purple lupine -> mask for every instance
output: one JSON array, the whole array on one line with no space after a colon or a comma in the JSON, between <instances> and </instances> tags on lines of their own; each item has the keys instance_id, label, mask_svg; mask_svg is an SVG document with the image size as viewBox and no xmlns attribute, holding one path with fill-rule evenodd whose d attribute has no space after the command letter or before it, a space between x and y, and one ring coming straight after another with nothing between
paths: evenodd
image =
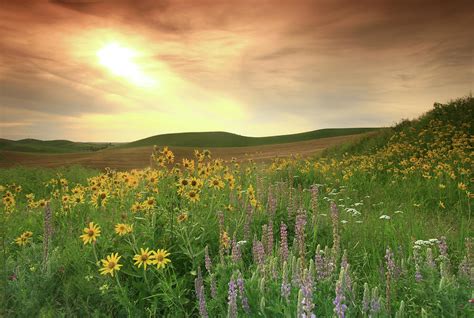
<instances>
[{"instance_id":1,"label":"purple lupine","mask_svg":"<svg viewBox=\"0 0 474 318\"><path fill-rule=\"evenodd\" d=\"M266 251L267 245L268 236L267 225L265 224L263 225L262 226L262 230L261 241L264 247L265 252L268 253L267 249Z\"/></svg>"},{"instance_id":2,"label":"purple lupine","mask_svg":"<svg viewBox=\"0 0 474 318\"><path fill-rule=\"evenodd\" d=\"M374 287L372 291L372 296L370 304L370 310L371 316L375 316L376 315L380 312L381 308L381 300L378 294L378 288L376 287Z\"/></svg>"},{"instance_id":3,"label":"purple lupine","mask_svg":"<svg viewBox=\"0 0 474 318\"><path fill-rule=\"evenodd\" d=\"M244 280L239 270L237 281L237 283L239 294L241 301L242 307L247 314L251 311L250 310L247 296L245 295L245 291Z\"/></svg>"},{"instance_id":4,"label":"purple lupine","mask_svg":"<svg viewBox=\"0 0 474 318\"><path fill-rule=\"evenodd\" d=\"M233 276L231 278L228 285L229 286L228 293L228 317L235 318L237 317L237 287Z\"/></svg>"},{"instance_id":5,"label":"purple lupine","mask_svg":"<svg viewBox=\"0 0 474 318\"><path fill-rule=\"evenodd\" d=\"M288 280L288 272L287 267L288 267L286 262L285 260L283 267L282 279L281 288L281 296L286 299L287 302L289 302L289 298L291 290L291 286Z\"/></svg>"},{"instance_id":6,"label":"purple lupine","mask_svg":"<svg viewBox=\"0 0 474 318\"><path fill-rule=\"evenodd\" d=\"M395 266L394 255L392 251L391 250L389 246L386 250L385 258L387 270L390 273L391 277L394 277L396 265Z\"/></svg>"},{"instance_id":7,"label":"purple lupine","mask_svg":"<svg viewBox=\"0 0 474 318\"><path fill-rule=\"evenodd\" d=\"M253 244L253 249L252 247L253 252L254 262L255 263L258 265L262 265L264 264L265 256L264 246L263 246L262 242L258 241L259 240L254 239Z\"/></svg>"},{"instance_id":8,"label":"purple lupine","mask_svg":"<svg viewBox=\"0 0 474 318\"><path fill-rule=\"evenodd\" d=\"M234 236L232 240L232 247L231 254L233 262L235 263L239 262L242 258L241 250L239 245L238 245L234 232Z\"/></svg>"},{"instance_id":9,"label":"purple lupine","mask_svg":"<svg viewBox=\"0 0 474 318\"><path fill-rule=\"evenodd\" d=\"M345 294L345 273L344 269L341 269L341 270L338 281L336 282L336 286L335 290L336 294L335 298L333 302L334 306L334 311L337 317L342 318L346 317L345 316L345 311L347 310L347 306L345 303L346 299Z\"/></svg>"},{"instance_id":10,"label":"purple lupine","mask_svg":"<svg viewBox=\"0 0 474 318\"><path fill-rule=\"evenodd\" d=\"M282 260L282 262L288 261L288 253L289 255L288 248L288 240L287 227L285 223L281 222L280 229L280 252Z\"/></svg>"},{"instance_id":11,"label":"purple lupine","mask_svg":"<svg viewBox=\"0 0 474 318\"><path fill-rule=\"evenodd\" d=\"M210 272L211 274L212 266L212 262L210 257L209 254L208 246L206 244L205 251L205 267L209 274Z\"/></svg>"},{"instance_id":12,"label":"purple lupine","mask_svg":"<svg viewBox=\"0 0 474 318\"><path fill-rule=\"evenodd\" d=\"M449 273L450 269L450 265L448 252L448 248L445 236L442 236L439 241L438 245L440 254L439 259L444 265L444 270L442 274L446 274Z\"/></svg>"},{"instance_id":13,"label":"purple lupine","mask_svg":"<svg viewBox=\"0 0 474 318\"><path fill-rule=\"evenodd\" d=\"M299 212L297 216L296 215L295 229L295 233L298 244L300 258L304 259L305 253L305 235L306 215L306 211L302 210L297 211Z\"/></svg>"},{"instance_id":14,"label":"purple lupine","mask_svg":"<svg viewBox=\"0 0 474 318\"><path fill-rule=\"evenodd\" d=\"M205 298L204 288L202 275L200 267L198 269L198 275L196 279L195 280L195 288L196 296L199 302L199 312L202 318L203 317L208 317Z\"/></svg>"},{"instance_id":15,"label":"purple lupine","mask_svg":"<svg viewBox=\"0 0 474 318\"><path fill-rule=\"evenodd\" d=\"M267 230L267 241L266 239L267 246L266 244L267 255L272 255L273 249L274 240L273 233L273 221L271 221L268 223Z\"/></svg>"},{"instance_id":16,"label":"purple lupine","mask_svg":"<svg viewBox=\"0 0 474 318\"><path fill-rule=\"evenodd\" d=\"M217 288L216 281L214 275L211 274L210 277L210 285L211 297L214 299L218 298L217 297Z\"/></svg>"},{"instance_id":17,"label":"purple lupine","mask_svg":"<svg viewBox=\"0 0 474 318\"><path fill-rule=\"evenodd\" d=\"M352 280L350 276L349 268L350 266L348 262L347 251L348 250L344 250L343 257L342 255L341 262L341 269L344 269L344 273L345 277L344 278L345 286L346 290L351 290L352 288Z\"/></svg>"},{"instance_id":18,"label":"purple lupine","mask_svg":"<svg viewBox=\"0 0 474 318\"><path fill-rule=\"evenodd\" d=\"M303 276L303 278L300 282L300 289L302 294L301 303L301 317L315 317L313 311L314 307L313 298L313 280L310 270L305 269Z\"/></svg>"}]
</instances>

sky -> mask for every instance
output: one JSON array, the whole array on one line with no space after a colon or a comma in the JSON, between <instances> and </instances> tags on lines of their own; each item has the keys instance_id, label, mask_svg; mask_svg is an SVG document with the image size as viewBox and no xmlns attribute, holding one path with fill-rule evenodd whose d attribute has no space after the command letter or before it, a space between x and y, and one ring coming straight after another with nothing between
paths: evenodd
<instances>
[{"instance_id":1,"label":"sky","mask_svg":"<svg viewBox=\"0 0 474 318\"><path fill-rule=\"evenodd\" d=\"M473 49L474 45L474 1L396 0L313 0L309 1L287 0L143 0L54 0L4 0L0 8L0 138L15 139L26 138L126 142L158 134L195 131L225 131L250 136L263 136L294 133L333 127L372 127L389 126L405 118L414 118L429 110L435 102L445 102L472 92L474 73Z\"/></svg>"}]
</instances>

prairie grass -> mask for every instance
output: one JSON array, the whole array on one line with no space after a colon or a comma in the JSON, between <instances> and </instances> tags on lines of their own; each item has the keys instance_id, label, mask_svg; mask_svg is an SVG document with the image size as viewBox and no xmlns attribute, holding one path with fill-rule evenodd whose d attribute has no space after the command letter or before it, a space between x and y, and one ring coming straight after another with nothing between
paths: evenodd
<instances>
[{"instance_id":1,"label":"prairie grass","mask_svg":"<svg viewBox=\"0 0 474 318\"><path fill-rule=\"evenodd\" d=\"M473 195L472 161L474 102L470 96L441 105L414 121L406 121L355 143L334 148L312 159L276 159L270 164L249 162L244 164L216 159L207 151L196 151L195 157L176 162L171 149L157 147L152 154L153 168L120 172L109 170L99 172L78 167L60 170L15 168L0 171L2 185L3 292L4 316L34 316L47 317L70 316L168 316L173 317L206 316L329 317L468 317L473 315L474 250L471 202ZM48 237L48 258L44 257L45 207L49 203L52 212L52 233Z\"/></svg>"}]
</instances>

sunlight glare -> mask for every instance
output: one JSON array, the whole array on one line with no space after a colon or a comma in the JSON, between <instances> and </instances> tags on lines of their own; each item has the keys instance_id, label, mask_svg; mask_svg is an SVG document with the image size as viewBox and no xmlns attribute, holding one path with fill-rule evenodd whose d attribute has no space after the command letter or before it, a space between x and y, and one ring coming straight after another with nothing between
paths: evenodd
<instances>
[{"instance_id":1,"label":"sunlight glare","mask_svg":"<svg viewBox=\"0 0 474 318\"><path fill-rule=\"evenodd\" d=\"M156 81L144 74L138 65L133 61L137 54L134 50L124 47L116 43L110 43L102 48L97 52L97 56L99 59L99 63L108 69L113 74L123 78L140 87L146 87L155 86Z\"/></svg>"}]
</instances>

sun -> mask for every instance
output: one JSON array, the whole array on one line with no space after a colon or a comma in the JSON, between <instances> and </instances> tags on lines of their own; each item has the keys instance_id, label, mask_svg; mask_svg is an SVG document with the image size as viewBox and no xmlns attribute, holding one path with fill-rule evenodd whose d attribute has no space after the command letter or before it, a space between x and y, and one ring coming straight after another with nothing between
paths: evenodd
<instances>
[{"instance_id":1,"label":"sun","mask_svg":"<svg viewBox=\"0 0 474 318\"><path fill-rule=\"evenodd\" d=\"M137 52L132 49L122 46L117 43L109 43L96 52L100 64L109 70L113 74L116 76L121 77L134 84L141 87L148 87L153 86L157 83L155 80L145 75L141 69L133 59L138 56Z\"/></svg>"}]
</instances>

